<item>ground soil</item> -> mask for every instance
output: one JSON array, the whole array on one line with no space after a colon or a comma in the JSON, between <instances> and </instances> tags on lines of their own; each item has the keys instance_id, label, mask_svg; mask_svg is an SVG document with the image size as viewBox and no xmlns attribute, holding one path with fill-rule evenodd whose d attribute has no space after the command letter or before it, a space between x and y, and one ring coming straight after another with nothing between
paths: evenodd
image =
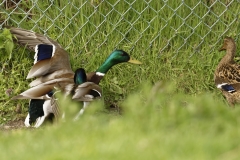
<instances>
[{"instance_id":1,"label":"ground soil","mask_svg":"<svg viewBox=\"0 0 240 160\"><path fill-rule=\"evenodd\" d=\"M16 119L18 120L11 121L5 124L0 126L0 130L10 130L24 128L25 127L24 124L24 119Z\"/></svg>"}]
</instances>

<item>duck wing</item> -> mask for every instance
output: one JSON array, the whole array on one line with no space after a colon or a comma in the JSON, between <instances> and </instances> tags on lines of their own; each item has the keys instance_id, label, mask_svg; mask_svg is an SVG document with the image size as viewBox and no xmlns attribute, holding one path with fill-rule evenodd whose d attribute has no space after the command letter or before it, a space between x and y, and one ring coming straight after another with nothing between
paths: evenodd
<instances>
[{"instance_id":1,"label":"duck wing","mask_svg":"<svg viewBox=\"0 0 240 160\"><path fill-rule=\"evenodd\" d=\"M64 89L66 85L73 84L75 84L74 83L73 79L67 78L60 78L58 79L54 79L41 84L30 88L27 90L23 92L17 96L11 98L12 100L17 99L50 99L52 98L46 95L49 93L56 88L60 88L58 89L62 90Z\"/></svg>"},{"instance_id":2,"label":"duck wing","mask_svg":"<svg viewBox=\"0 0 240 160\"><path fill-rule=\"evenodd\" d=\"M233 93L237 91L240 91L240 65L236 64L225 64L221 66L216 70L214 78L216 86L220 89L224 91L226 91L230 93Z\"/></svg>"},{"instance_id":3,"label":"duck wing","mask_svg":"<svg viewBox=\"0 0 240 160\"><path fill-rule=\"evenodd\" d=\"M52 79L60 77L64 77L68 76L71 77L75 74L74 73L71 68L71 66L68 52L64 49L63 49L61 45L55 41L44 35L36 33L35 32L23 29L11 27L7 27L10 31L16 38L17 43L21 45L25 46L30 50L35 52L34 60L34 64L29 72L27 76L27 79L36 77L41 79L40 83L44 83L46 81L50 80L49 78L45 78L50 76Z\"/></svg>"},{"instance_id":4,"label":"duck wing","mask_svg":"<svg viewBox=\"0 0 240 160\"><path fill-rule=\"evenodd\" d=\"M12 27L8 26L5 27L8 28L12 34L16 37L17 43L26 47L32 51L35 51L35 46L41 44L46 44L50 45L54 44L56 47L61 48L63 47L57 42L46 36L32 31L19 28Z\"/></svg>"},{"instance_id":5,"label":"duck wing","mask_svg":"<svg viewBox=\"0 0 240 160\"><path fill-rule=\"evenodd\" d=\"M216 85L220 83L232 83L230 84L236 83L240 83L240 65L236 64L227 64L223 65L219 67L218 68L215 73L215 83Z\"/></svg>"},{"instance_id":6,"label":"duck wing","mask_svg":"<svg viewBox=\"0 0 240 160\"><path fill-rule=\"evenodd\" d=\"M92 101L93 99L97 97L101 97L102 93L102 91L99 85L96 84L92 82L86 82L82 84L77 86L77 88L76 88L74 93L72 97L72 99L79 101ZM88 95L90 96L85 96Z\"/></svg>"}]
</instances>

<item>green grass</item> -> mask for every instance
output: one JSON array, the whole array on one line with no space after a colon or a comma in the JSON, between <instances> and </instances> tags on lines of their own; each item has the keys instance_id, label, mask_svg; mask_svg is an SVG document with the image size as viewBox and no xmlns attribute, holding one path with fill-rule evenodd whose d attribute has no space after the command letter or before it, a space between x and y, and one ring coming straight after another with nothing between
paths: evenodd
<instances>
[{"instance_id":1,"label":"green grass","mask_svg":"<svg viewBox=\"0 0 240 160\"><path fill-rule=\"evenodd\" d=\"M229 30L226 34L233 36L237 36L238 21L234 22L238 15L239 8L236 1L230 5L228 11L224 11L224 5L218 2L214 3L210 13L206 5L211 5L204 2L199 4L191 1L185 1L184 4L179 3L163 2L138 3L133 1L126 2L122 1L107 1L100 3L96 0L97 9L89 2L84 2L74 1L68 4L64 2L56 3L50 1L47 3L42 3L22 2L17 9L13 6L8 6L8 10L1 10L4 14L1 15L1 19L6 19L9 25L30 29L42 33L47 33L50 38L57 39L59 43L65 46L71 57L72 67L74 70L79 67L83 67L89 72L95 70L115 48L120 48L125 50L130 53L132 57L136 58L142 61L144 65L137 66L122 64L114 67L108 74L101 83L103 88L107 107L111 106L116 106L124 100L128 94L135 90L146 79L153 83L161 80L166 81L174 81L177 83L178 91L182 91L187 94L198 94L207 91L216 91L212 81L214 69L222 55L216 51L221 44L222 34ZM0 76L3 80L1 87L4 93L7 89L13 89L13 93L10 97L3 93L0 97L4 97L0 104L1 108L1 123L11 120L15 116L14 109L20 104L23 110L26 111L27 101L10 101L9 98L20 93L26 89L29 82L24 80L32 64L31 60L34 54L15 46L10 60L6 56L1 60L1 64L4 69ZM2 49L2 55L8 55ZM222 12L215 10L215 8L222 9Z\"/></svg>"},{"instance_id":2,"label":"green grass","mask_svg":"<svg viewBox=\"0 0 240 160\"><path fill-rule=\"evenodd\" d=\"M124 114L120 115L108 114L102 105L98 104L91 105L80 120L74 123L68 117L64 122L54 125L49 125L38 129L6 131L0 133L1 149L0 156L5 159L81 159L156 159L232 159L239 159L239 129L236 128L239 121L240 108L238 106L233 110L226 107L225 103L214 98L213 94L206 93L196 96L192 96L176 93L176 86L172 83L161 83L153 87L147 82L134 93L129 96L122 105Z\"/></svg>"},{"instance_id":3,"label":"green grass","mask_svg":"<svg viewBox=\"0 0 240 160\"><path fill-rule=\"evenodd\" d=\"M18 9L12 8L5 10L0 6L0 23L6 19L9 25L29 29L46 34L64 46L70 55L73 70L83 66L87 72L95 71L115 48L120 48L128 52L132 57L142 61L143 65L120 64L112 68L100 83L103 89L104 97L104 104L94 104L88 108L86 113L76 124L67 118L67 122L48 126L34 130L26 129L0 132L0 158L5 159L78 159L82 158L89 159L209 159L238 159L239 145L238 117L240 110L238 106L234 109L230 109L213 82L213 73L219 61L224 54L217 51L221 46L223 37L227 35L239 40L239 20L239 2L235 1L229 5L227 11L223 4L217 1L209 11L207 2L197 3L189 0L185 2L186 6L180 2L168 1L152 1L148 3L136 3L112 0L100 2L95 0L96 9L89 1L73 1L72 5L65 2L43 3L38 2L36 7L29 1L20 4ZM10 98L26 90L30 81L25 79L32 64L33 54L21 47L15 45L10 58L6 49L9 45L5 36L0 36L1 73L0 96L0 125L26 116L28 104L26 100L11 101ZM74 104L64 110L72 115L74 111ZM18 105L22 109L21 114L15 111ZM4 92L12 88L12 94L8 95ZM128 10L131 3L132 9ZM82 6L79 10L76 6ZM238 40L236 46L240 45ZM111 107L115 107L113 112Z\"/></svg>"}]
</instances>

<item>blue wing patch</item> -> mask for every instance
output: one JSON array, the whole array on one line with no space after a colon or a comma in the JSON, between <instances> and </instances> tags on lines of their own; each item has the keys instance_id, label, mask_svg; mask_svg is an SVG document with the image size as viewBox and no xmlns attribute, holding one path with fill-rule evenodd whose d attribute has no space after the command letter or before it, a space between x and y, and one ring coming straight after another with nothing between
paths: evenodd
<instances>
[{"instance_id":1,"label":"blue wing patch","mask_svg":"<svg viewBox=\"0 0 240 160\"><path fill-rule=\"evenodd\" d=\"M230 93L232 93L236 91L232 85L225 83L221 84L220 83L217 87L221 89Z\"/></svg>"},{"instance_id":2,"label":"blue wing patch","mask_svg":"<svg viewBox=\"0 0 240 160\"><path fill-rule=\"evenodd\" d=\"M44 44L40 44L36 46L35 51L36 52L35 55L34 59L35 57L35 61L34 63L38 62L38 61L46 59L50 59L54 54L55 50L55 46L53 45Z\"/></svg>"}]
</instances>

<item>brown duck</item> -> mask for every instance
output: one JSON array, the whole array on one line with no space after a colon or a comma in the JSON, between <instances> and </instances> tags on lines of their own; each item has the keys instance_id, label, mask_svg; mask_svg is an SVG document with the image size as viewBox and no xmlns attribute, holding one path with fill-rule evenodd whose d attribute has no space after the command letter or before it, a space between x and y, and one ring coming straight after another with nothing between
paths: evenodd
<instances>
[{"instance_id":1,"label":"brown duck","mask_svg":"<svg viewBox=\"0 0 240 160\"><path fill-rule=\"evenodd\" d=\"M215 71L214 78L216 86L220 89L228 102L233 107L236 103L240 103L240 65L235 62L234 59L236 52L236 45L234 40L230 37L226 37L224 40L224 43L222 47L221 47L219 51L227 50L226 51L226 55L222 58Z\"/></svg>"}]
</instances>

